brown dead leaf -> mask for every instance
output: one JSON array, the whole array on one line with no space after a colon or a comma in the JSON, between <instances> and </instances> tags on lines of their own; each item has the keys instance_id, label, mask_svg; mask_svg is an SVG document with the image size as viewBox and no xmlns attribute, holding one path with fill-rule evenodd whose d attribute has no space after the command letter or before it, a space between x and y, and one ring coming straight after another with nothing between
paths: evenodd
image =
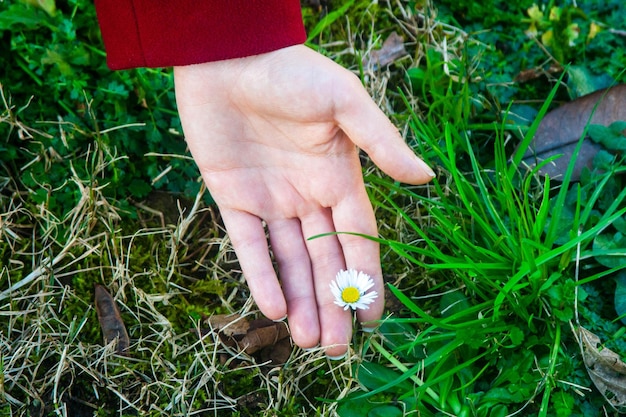
<instances>
[{"instance_id":1,"label":"brown dead leaf","mask_svg":"<svg viewBox=\"0 0 626 417\"><path fill-rule=\"evenodd\" d=\"M603 348L598 336L580 326L579 331L582 353L585 365L592 381L598 390L604 397L607 402L618 412L622 412L626 411L626 364L621 359L619 355L609 349Z\"/></svg>"},{"instance_id":2,"label":"brown dead leaf","mask_svg":"<svg viewBox=\"0 0 626 417\"><path fill-rule=\"evenodd\" d=\"M622 84L584 96L571 102L565 104L548 113L541 122L533 139L523 159L524 163L532 167L551 156L562 154L562 156L551 163L544 166L539 172L543 175L548 175L553 179L558 179L563 177L581 135L593 112L590 123L607 126L616 121L626 120L626 85ZM576 160L572 180L577 182L584 167L591 168L593 159L602 146L594 142L590 138L585 138Z\"/></svg>"},{"instance_id":3,"label":"brown dead leaf","mask_svg":"<svg viewBox=\"0 0 626 417\"><path fill-rule=\"evenodd\" d=\"M128 334L116 303L113 298L103 285L95 285L95 304L97 315L103 334L105 345L117 339L117 352L119 355L128 356L130 343Z\"/></svg>"},{"instance_id":4,"label":"brown dead leaf","mask_svg":"<svg viewBox=\"0 0 626 417\"><path fill-rule=\"evenodd\" d=\"M222 333L226 336L231 337L245 335L251 326L247 319L243 319L239 314L219 315L220 314L209 317L208 324L214 329Z\"/></svg>"},{"instance_id":5,"label":"brown dead leaf","mask_svg":"<svg viewBox=\"0 0 626 417\"><path fill-rule=\"evenodd\" d=\"M363 58L363 66L369 70L377 70L391 64L398 59L407 54L402 37L400 36L394 31L388 37L384 42L382 46L379 50L373 50Z\"/></svg>"},{"instance_id":6,"label":"brown dead leaf","mask_svg":"<svg viewBox=\"0 0 626 417\"><path fill-rule=\"evenodd\" d=\"M287 362L292 350L290 335L287 325L282 322L275 322L266 318L262 318L249 321L245 318L235 314L230 315L213 315L208 320L212 330L217 333L221 342L226 346L233 347L250 355L258 355L263 362L270 360L274 366ZM202 336L209 332L201 329Z\"/></svg>"},{"instance_id":7,"label":"brown dead leaf","mask_svg":"<svg viewBox=\"0 0 626 417\"><path fill-rule=\"evenodd\" d=\"M289 332L285 323L281 322L274 322L268 319L258 319L253 321L247 334L237 343L247 354L252 354L266 347L275 345L279 341L288 337L289 337Z\"/></svg>"},{"instance_id":8,"label":"brown dead leaf","mask_svg":"<svg viewBox=\"0 0 626 417\"><path fill-rule=\"evenodd\" d=\"M291 339L287 337L287 338L282 339L272 346L264 348L259 352L260 356L262 362L270 362L272 367L273 366L281 365L287 362L293 350Z\"/></svg>"}]
</instances>

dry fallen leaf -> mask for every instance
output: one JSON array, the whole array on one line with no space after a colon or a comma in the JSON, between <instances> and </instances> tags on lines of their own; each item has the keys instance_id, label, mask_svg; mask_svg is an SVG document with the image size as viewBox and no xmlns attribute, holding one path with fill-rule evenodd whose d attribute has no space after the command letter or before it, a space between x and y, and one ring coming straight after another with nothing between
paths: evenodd
<instances>
[{"instance_id":1,"label":"dry fallen leaf","mask_svg":"<svg viewBox=\"0 0 626 417\"><path fill-rule=\"evenodd\" d=\"M107 290L101 285L95 285L95 303L98 319L103 333L105 345L117 339L117 353L124 356L129 356L128 352L130 343L128 334L118 308L113 298Z\"/></svg>"},{"instance_id":2,"label":"dry fallen leaf","mask_svg":"<svg viewBox=\"0 0 626 417\"><path fill-rule=\"evenodd\" d=\"M248 332L250 325L249 321L242 318L239 314L219 315L214 315L208 318L208 322L211 327L229 337L244 335Z\"/></svg>"},{"instance_id":3,"label":"dry fallen leaf","mask_svg":"<svg viewBox=\"0 0 626 417\"><path fill-rule=\"evenodd\" d=\"M213 331L217 332L220 340L225 346L234 347L250 355L258 355L263 362L270 360L273 366L285 363L291 354L292 349L289 330L286 324L282 322L277 322L264 318L248 321L245 317L235 314L230 315L214 315L207 320ZM210 332L201 328L201 335Z\"/></svg>"},{"instance_id":4,"label":"dry fallen leaf","mask_svg":"<svg viewBox=\"0 0 626 417\"><path fill-rule=\"evenodd\" d=\"M373 50L363 58L363 67L369 70L375 70L388 65L407 54L402 37L401 38L394 30L384 42L382 46L379 50Z\"/></svg>"},{"instance_id":5,"label":"dry fallen leaf","mask_svg":"<svg viewBox=\"0 0 626 417\"><path fill-rule=\"evenodd\" d=\"M564 155L541 168L540 173L554 179L558 179L563 177L578 142L593 112L590 123L607 126L616 121L626 120L626 85L622 84L584 96L571 102L565 104L548 113L541 122L523 160L526 164L532 167L552 156L559 154ZM572 180L577 181L584 167L591 168L593 158L602 147L588 138L585 138L575 164Z\"/></svg>"},{"instance_id":6,"label":"dry fallen leaf","mask_svg":"<svg viewBox=\"0 0 626 417\"><path fill-rule=\"evenodd\" d=\"M256 319L251 324L250 329L247 333L237 344L248 354L252 354L266 347L273 346L279 341L288 337L289 337L289 332L285 323L281 322L274 322L268 319Z\"/></svg>"},{"instance_id":7,"label":"dry fallen leaf","mask_svg":"<svg viewBox=\"0 0 626 417\"><path fill-rule=\"evenodd\" d=\"M626 364L621 359L619 355L609 349L603 348L598 336L582 327L579 327L579 335L581 342L581 349L585 365L592 381L598 390L604 397L607 402L618 412L626 412Z\"/></svg>"}]
</instances>

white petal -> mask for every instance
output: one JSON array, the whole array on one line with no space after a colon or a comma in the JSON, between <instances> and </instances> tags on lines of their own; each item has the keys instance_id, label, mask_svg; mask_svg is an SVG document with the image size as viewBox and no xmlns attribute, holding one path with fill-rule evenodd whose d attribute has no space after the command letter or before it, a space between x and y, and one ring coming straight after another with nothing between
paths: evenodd
<instances>
[{"instance_id":1,"label":"white petal","mask_svg":"<svg viewBox=\"0 0 626 417\"><path fill-rule=\"evenodd\" d=\"M368 292L367 291L374 286L374 284L373 280L368 278L368 280L358 288L361 290L362 293Z\"/></svg>"},{"instance_id":2,"label":"white petal","mask_svg":"<svg viewBox=\"0 0 626 417\"><path fill-rule=\"evenodd\" d=\"M336 281L332 281L330 284L331 291L336 301L337 300L341 300L341 292L342 292L338 285Z\"/></svg>"},{"instance_id":3,"label":"white petal","mask_svg":"<svg viewBox=\"0 0 626 417\"><path fill-rule=\"evenodd\" d=\"M362 302L368 304L374 302L378 295L379 294L375 291L373 291L363 295L359 300L359 302Z\"/></svg>"}]
</instances>

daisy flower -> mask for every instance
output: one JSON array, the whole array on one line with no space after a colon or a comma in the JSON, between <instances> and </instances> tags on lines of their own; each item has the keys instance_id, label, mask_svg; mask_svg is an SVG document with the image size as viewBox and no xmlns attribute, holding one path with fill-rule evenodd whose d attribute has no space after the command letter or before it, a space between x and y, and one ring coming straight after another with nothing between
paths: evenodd
<instances>
[{"instance_id":1,"label":"daisy flower","mask_svg":"<svg viewBox=\"0 0 626 417\"><path fill-rule=\"evenodd\" d=\"M369 309L368 304L372 303L378 296L377 292L373 291L366 293L370 288L374 286L374 282L368 274L351 269L339 271L334 281L330 282L330 288L335 299L334 303L346 310L351 307L353 310L360 309Z\"/></svg>"}]
</instances>

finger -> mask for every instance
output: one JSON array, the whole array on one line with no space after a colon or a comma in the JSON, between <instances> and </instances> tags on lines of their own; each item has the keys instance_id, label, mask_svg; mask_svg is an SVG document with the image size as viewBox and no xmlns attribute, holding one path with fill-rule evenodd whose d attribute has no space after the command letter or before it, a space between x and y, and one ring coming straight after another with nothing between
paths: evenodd
<instances>
[{"instance_id":1,"label":"finger","mask_svg":"<svg viewBox=\"0 0 626 417\"><path fill-rule=\"evenodd\" d=\"M295 219L287 219L268 222L269 233L272 251L277 262L279 275L287 305L288 319L291 334L295 344L303 348L310 348L316 346L320 340L320 327L317 312L317 305L310 261L299 220Z\"/></svg>"},{"instance_id":2,"label":"finger","mask_svg":"<svg viewBox=\"0 0 626 417\"><path fill-rule=\"evenodd\" d=\"M337 357L345 354L352 332L351 313L334 304L334 299L330 287L330 283L341 269L345 269L345 264L339 241L335 235L331 235L312 239L307 239L306 244L312 268L321 334L321 345L326 348L326 354L331 357ZM303 234L306 238L334 231L330 210L325 210L310 214L301 219Z\"/></svg>"},{"instance_id":3,"label":"finger","mask_svg":"<svg viewBox=\"0 0 626 417\"><path fill-rule=\"evenodd\" d=\"M270 319L277 320L284 318L287 313L286 303L269 255L269 251L265 231L260 219L248 213L240 211L227 209L220 212L247 282L251 293L257 305L263 314Z\"/></svg>"},{"instance_id":4,"label":"finger","mask_svg":"<svg viewBox=\"0 0 626 417\"><path fill-rule=\"evenodd\" d=\"M405 142L395 127L374 102L361 84L359 80L350 74L351 78L334 90L335 117L340 127L356 145L365 151L376 165L393 178L399 181L412 184L424 184L436 176L430 167L414 154Z\"/></svg>"},{"instance_id":5,"label":"finger","mask_svg":"<svg viewBox=\"0 0 626 417\"><path fill-rule=\"evenodd\" d=\"M371 322L380 319L384 310L384 286L380 261L379 244L371 239L341 232L348 232L377 237L377 231L376 220L368 196L362 186L360 192L356 192L340 201L333 209L333 220L342 249L347 268L364 272L372 278L374 285L369 291L376 291L378 295L374 302L368 305L369 309L357 309L357 317L366 329L376 326Z\"/></svg>"}]
</instances>

